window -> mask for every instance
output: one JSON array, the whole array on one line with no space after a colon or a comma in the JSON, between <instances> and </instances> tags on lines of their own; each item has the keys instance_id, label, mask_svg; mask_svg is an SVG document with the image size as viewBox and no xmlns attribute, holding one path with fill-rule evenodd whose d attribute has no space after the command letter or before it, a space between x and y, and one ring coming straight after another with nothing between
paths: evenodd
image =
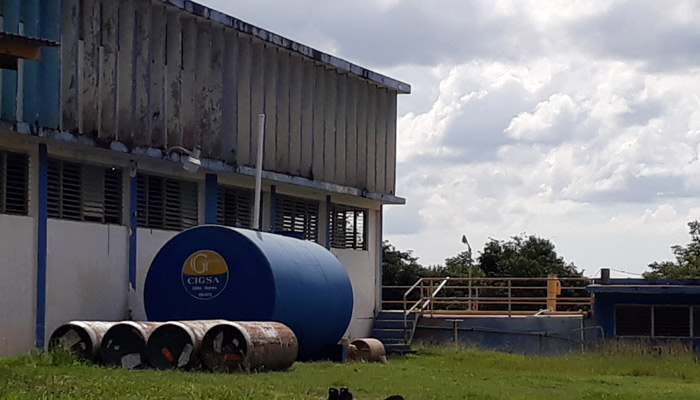
<instances>
[{"instance_id":1,"label":"window","mask_svg":"<svg viewBox=\"0 0 700 400\"><path fill-rule=\"evenodd\" d=\"M28 215L28 188L29 166L29 159L27 155L19 153L0 151L0 213L20 215Z\"/></svg>"},{"instance_id":2,"label":"window","mask_svg":"<svg viewBox=\"0 0 700 400\"><path fill-rule=\"evenodd\" d=\"M367 250L366 241L366 224L367 210L340 205L332 204L329 213L329 222L330 242L332 247L337 248Z\"/></svg>"},{"instance_id":3,"label":"window","mask_svg":"<svg viewBox=\"0 0 700 400\"><path fill-rule=\"evenodd\" d=\"M113 224L121 224L123 207L122 200L122 170L118 168L103 167L76 163L57 159L50 158L48 162L48 216L52 218Z\"/></svg>"},{"instance_id":4,"label":"window","mask_svg":"<svg viewBox=\"0 0 700 400\"><path fill-rule=\"evenodd\" d=\"M171 230L181 230L198 225L198 186L196 182L182 181L153 175L139 174L137 178L138 184L138 226L149 228Z\"/></svg>"},{"instance_id":5,"label":"window","mask_svg":"<svg viewBox=\"0 0 700 400\"><path fill-rule=\"evenodd\" d=\"M311 200L302 199L288 196L279 195L276 197L275 218L275 225L274 227L277 232L288 232L302 234L306 240L317 241L318 237L318 228L319 202Z\"/></svg>"},{"instance_id":6,"label":"window","mask_svg":"<svg viewBox=\"0 0 700 400\"><path fill-rule=\"evenodd\" d=\"M700 315L700 307L677 306L625 305L617 305L615 309L615 324L616 336L642 336L665 337L685 337L700 336L700 331L694 318Z\"/></svg>"},{"instance_id":7,"label":"window","mask_svg":"<svg viewBox=\"0 0 700 400\"><path fill-rule=\"evenodd\" d=\"M223 225L246 228L252 227L252 217L254 197L253 191L246 189L221 186L218 188L217 211L217 223Z\"/></svg>"}]
</instances>

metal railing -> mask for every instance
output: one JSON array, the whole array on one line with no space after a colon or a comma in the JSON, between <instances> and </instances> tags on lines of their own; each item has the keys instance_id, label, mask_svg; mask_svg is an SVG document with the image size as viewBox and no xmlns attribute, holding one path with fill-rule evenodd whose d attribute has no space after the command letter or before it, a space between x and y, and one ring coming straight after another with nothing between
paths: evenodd
<instances>
[{"instance_id":1,"label":"metal railing","mask_svg":"<svg viewBox=\"0 0 700 400\"><path fill-rule=\"evenodd\" d=\"M383 310L403 310L405 336L408 336L408 317L412 312L431 316L480 314L485 315L526 315L560 313L581 313L590 310L593 300L585 287L593 282L588 278L560 278L553 274L543 278L421 278L413 286L384 286ZM394 291L394 295L387 295L387 291ZM401 297L397 296L399 291L403 292Z\"/></svg>"}]
</instances>

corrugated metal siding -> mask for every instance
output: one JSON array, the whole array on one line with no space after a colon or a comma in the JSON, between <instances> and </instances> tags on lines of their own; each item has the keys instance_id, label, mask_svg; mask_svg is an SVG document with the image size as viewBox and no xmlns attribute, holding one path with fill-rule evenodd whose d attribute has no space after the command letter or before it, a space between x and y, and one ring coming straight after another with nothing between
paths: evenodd
<instances>
[{"instance_id":1,"label":"corrugated metal siding","mask_svg":"<svg viewBox=\"0 0 700 400\"><path fill-rule=\"evenodd\" d=\"M98 146L107 147L113 141L120 141L130 148L155 148L163 150L176 145L190 148L200 144L205 157L222 160L233 165L254 166L257 114L267 114L264 166L266 170L388 194L394 194L397 90L378 84L382 77L348 63L342 68L336 59L186 1L180 3L164 0L61 0L62 11L58 17L62 23L60 56L60 91L60 104L36 111L36 96L24 95L24 105L16 105L17 73L3 71L2 98L2 118L34 123L38 112L60 115L60 129L93 139ZM28 20L35 18L39 5L40 26L50 22L44 9L55 7L58 0L26 0L4 0L6 31L17 31L16 14ZM33 77L20 85L20 90L38 90L36 69L27 69ZM48 77L39 73L39 82Z\"/></svg>"}]
</instances>

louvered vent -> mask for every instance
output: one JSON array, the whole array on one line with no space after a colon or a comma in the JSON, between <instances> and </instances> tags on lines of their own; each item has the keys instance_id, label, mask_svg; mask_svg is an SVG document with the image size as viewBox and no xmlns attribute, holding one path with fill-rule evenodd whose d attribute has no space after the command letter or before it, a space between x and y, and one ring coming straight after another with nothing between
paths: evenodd
<instances>
[{"instance_id":1,"label":"louvered vent","mask_svg":"<svg viewBox=\"0 0 700 400\"><path fill-rule=\"evenodd\" d=\"M275 230L279 232L290 232L302 234L306 240L317 241L318 237L319 202L292 197L278 195L276 201L275 218L276 216Z\"/></svg>"},{"instance_id":2,"label":"louvered vent","mask_svg":"<svg viewBox=\"0 0 700 400\"><path fill-rule=\"evenodd\" d=\"M20 215L28 215L28 191L29 169L29 159L27 155L18 153L0 151L0 213Z\"/></svg>"},{"instance_id":3,"label":"louvered vent","mask_svg":"<svg viewBox=\"0 0 700 400\"><path fill-rule=\"evenodd\" d=\"M82 164L50 158L48 166L48 216L52 218L101 223L121 224L123 207L122 198L122 170L118 168L113 168Z\"/></svg>"},{"instance_id":4,"label":"louvered vent","mask_svg":"<svg viewBox=\"0 0 700 400\"><path fill-rule=\"evenodd\" d=\"M183 181L152 175L138 174L138 225L147 228L171 230L181 230L198 225L198 187L196 182Z\"/></svg>"},{"instance_id":5,"label":"louvered vent","mask_svg":"<svg viewBox=\"0 0 700 400\"><path fill-rule=\"evenodd\" d=\"M690 337L690 308L687 306L654 306L654 336L659 337Z\"/></svg>"},{"instance_id":6,"label":"louvered vent","mask_svg":"<svg viewBox=\"0 0 700 400\"><path fill-rule=\"evenodd\" d=\"M251 190L239 188L220 186L218 190L217 211L217 223L223 225L246 228L252 227L252 220L254 196L254 192Z\"/></svg>"},{"instance_id":7,"label":"louvered vent","mask_svg":"<svg viewBox=\"0 0 700 400\"><path fill-rule=\"evenodd\" d=\"M335 248L366 250L366 224L367 210L340 205L332 204L329 214L329 226L331 246Z\"/></svg>"},{"instance_id":8,"label":"louvered vent","mask_svg":"<svg viewBox=\"0 0 700 400\"><path fill-rule=\"evenodd\" d=\"M650 336L652 333L652 329L651 306L623 305L617 305L615 309L615 328L617 336Z\"/></svg>"}]
</instances>

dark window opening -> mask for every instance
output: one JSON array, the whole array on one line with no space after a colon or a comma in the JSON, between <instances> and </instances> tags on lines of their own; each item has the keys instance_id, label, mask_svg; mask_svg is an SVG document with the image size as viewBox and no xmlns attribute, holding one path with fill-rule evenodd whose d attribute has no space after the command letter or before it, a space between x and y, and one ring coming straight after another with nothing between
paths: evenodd
<instances>
[{"instance_id":1,"label":"dark window opening","mask_svg":"<svg viewBox=\"0 0 700 400\"><path fill-rule=\"evenodd\" d=\"M616 332L616 336L651 336L652 332L651 320L651 306L617 305L615 309Z\"/></svg>"},{"instance_id":2,"label":"dark window opening","mask_svg":"<svg viewBox=\"0 0 700 400\"><path fill-rule=\"evenodd\" d=\"M319 201L308 200L287 196L278 195L276 198L275 217L275 231L303 234L305 240L318 241Z\"/></svg>"},{"instance_id":3,"label":"dark window opening","mask_svg":"<svg viewBox=\"0 0 700 400\"><path fill-rule=\"evenodd\" d=\"M171 230L181 230L198 225L198 186L196 182L183 181L152 175L138 174L138 191L137 195L138 201L138 226L147 228Z\"/></svg>"},{"instance_id":4,"label":"dark window opening","mask_svg":"<svg viewBox=\"0 0 700 400\"><path fill-rule=\"evenodd\" d=\"M335 248L366 250L367 248L366 242L367 232L366 226L367 210L363 209L340 205L332 204L329 213L329 229L331 246Z\"/></svg>"},{"instance_id":5,"label":"dark window opening","mask_svg":"<svg viewBox=\"0 0 700 400\"><path fill-rule=\"evenodd\" d=\"M252 220L254 196L254 192L251 190L239 188L221 186L218 188L217 207L217 223L222 225L246 228L251 228L252 224Z\"/></svg>"},{"instance_id":6,"label":"dark window opening","mask_svg":"<svg viewBox=\"0 0 700 400\"><path fill-rule=\"evenodd\" d=\"M690 337L690 309L686 306L654 306L654 336L679 337Z\"/></svg>"},{"instance_id":7,"label":"dark window opening","mask_svg":"<svg viewBox=\"0 0 700 400\"><path fill-rule=\"evenodd\" d=\"M28 208L29 157L25 154L10 152L0 151L0 213L19 215L28 215Z\"/></svg>"}]
</instances>

